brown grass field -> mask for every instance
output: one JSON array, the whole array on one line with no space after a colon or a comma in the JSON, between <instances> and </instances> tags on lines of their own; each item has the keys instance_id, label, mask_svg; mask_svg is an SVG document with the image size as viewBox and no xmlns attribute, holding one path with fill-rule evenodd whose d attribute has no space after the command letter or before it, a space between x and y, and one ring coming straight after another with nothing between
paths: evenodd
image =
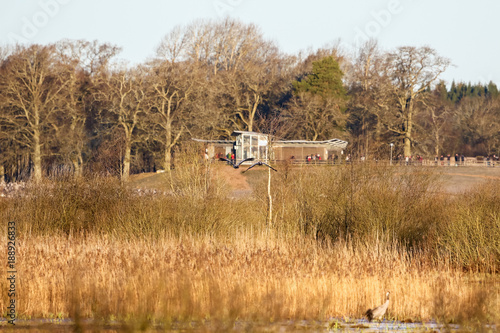
<instances>
[{"instance_id":1,"label":"brown grass field","mask_svg":"<svg viewBox=\"0 0 500 333\"><path fill-rule=\"evenodd\" d=\"M16 221L17 235L16 263L18 274L16 289L17 312L20 319L71 319L75 329L87 327L89 319L101 326L116 322L130 330L149 329L191 329L215 331L232 330L236 322L243 321L249 331L258 323L307 320L327 323L333 319L358 320L368 308L382 303L386 290L391 291L391 303L385 318L404 321L437 321L441 323L457 323L467 329L478 330L500 324L500 213L500 168L437 168L389 168L385 167L293 168L282 166L273 178L273 225L266 224L267 201L266 194L267 171L260 169L244 175L224 165L189 165L177 168L172 177L167 174L133 176L129 186L123 187L116 180L96 177L80 180L61 180L32 185L21 195L0 201L2 221ZM0 309L5 310L8 302L6 279L1 279ZM160 194L137 195L134 188L155 188ZM6 235L5 222L0 232Z\"/></svg>"}]
</instances>

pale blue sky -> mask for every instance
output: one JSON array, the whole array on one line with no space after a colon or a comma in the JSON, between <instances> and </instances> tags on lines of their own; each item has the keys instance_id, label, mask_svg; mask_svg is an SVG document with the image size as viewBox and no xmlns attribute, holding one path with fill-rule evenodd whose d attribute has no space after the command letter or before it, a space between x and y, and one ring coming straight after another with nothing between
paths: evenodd
<instances>
[{"instance_id":1,"label":"pale blue sky","mask_svg":"<svg viewBox=\"0 0 500 333\"><path fill-rule=\"evenodd\" d=\"M472 83L493 81L500 85L500 39L500 1L496 0L313 0L288 0L284 1L258 0L148 0L141 1L117 0L0 0L0 45L20 41L45 44L65 38L95 40L112 43L123 48L120 57L134 63L140 62L152 55L161 38L175 26L188 24L199 18L222 18L226 15L259 25L266 37L275 41L283 51L293 53L313 47L317 48L340 39L346 49L353 50L356 44L368 37L378 38L381 47L388 50L398 46L409 45L419 46L428 45L436 49L440 55L450 58L456 67L451 68L441 77L449 82L453 79Z\"/></svg>"}]
</instances>

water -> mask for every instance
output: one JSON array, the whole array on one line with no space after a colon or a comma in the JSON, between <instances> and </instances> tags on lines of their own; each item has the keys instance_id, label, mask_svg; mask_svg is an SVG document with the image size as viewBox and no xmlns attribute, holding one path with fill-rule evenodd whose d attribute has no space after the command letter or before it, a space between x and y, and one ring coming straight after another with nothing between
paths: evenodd
<instances>
[{"instance_id":1,"label":"water","mask_svg":"<svg viewBox=\"0 0 500 333\"><path fill-rule=\"evenodd\" d=\"M380 322L370 322L363 320L348 321L337 319L332 319L327 322L321 321L291 320L287 321L267 322L234 321L230 322L218 321L204 321L157 323L144 322L126 323L113 322L100 323L90 320L83 320L78 326L70 319L47 319L17 320L15 328L8 324L5 320L0 319L0 330L12 328L17 331L36 332L96 332L128 332L135 331L158 332L249 332L444 332L477 331L482 327L462 327L458 325L443 325L434 321L428 322L407 323L399 321L384 320ZM485 325L482 329L487 332L496 332L497 326Z\"/></svg>"}]
</instances>

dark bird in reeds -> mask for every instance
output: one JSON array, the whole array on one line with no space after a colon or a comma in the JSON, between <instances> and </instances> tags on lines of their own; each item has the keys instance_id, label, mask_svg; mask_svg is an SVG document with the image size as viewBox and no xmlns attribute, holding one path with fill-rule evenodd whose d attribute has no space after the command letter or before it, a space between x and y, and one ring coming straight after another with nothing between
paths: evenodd
<instances>
[{"instance_id":1,"label":"dark bird in reeds","mask_svg":"<svg viewBox=\"0 0 500 333\"><path fill-rule=\"evenodd\" d=\"M271 169L275 171L277 171L276 169L265 163L261 161L259 161L253 164L244 171L241 173L243 173L258 165L262 165L266 166Z\"/></svg>"},{"instance_id":2,"label":"dark bird in reeds","mask_svg":"<svg viewBox=\"0 0 500 333\"><path fill-rule=\"evenodd\" d=\"M385 303L379 306L372 309L368 309L365 314L365 315L370 322L374 319L381 319L384 315L386 312L389 305L389 298L390 292L388 291L386 295L386 299Z\"/></svg>"},{"instance_id":3,"label":"dark bird in reeds","mask_svg":"<svg viewBox=\"0 0 500 333\"><path fill-rule=\"evenodd\" d=\"M237 164L231 160L226 158L222 158L222 157L218 159L221 161L225 161L232 166L234 167L232 168L238 169L242 163L246 162L247 161L252 161L256 158L248 158L244 159L238 163Z\"/></svg>"}]
</instances>

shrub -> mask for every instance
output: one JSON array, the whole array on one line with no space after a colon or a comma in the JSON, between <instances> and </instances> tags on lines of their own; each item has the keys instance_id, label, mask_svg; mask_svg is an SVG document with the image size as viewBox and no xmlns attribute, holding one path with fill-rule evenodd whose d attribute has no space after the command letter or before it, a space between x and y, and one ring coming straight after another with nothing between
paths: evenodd
<instances>
[{"instance_id":1,"label":"shrub","mask_svg":"<svg viewBox=\"0 0 500 333\"><path fill-rule=\"evenodd\" d=\"M458 265L466 269L498 271L500 260L500 195L497 182L490 182L464 194L454 202L454 208L448 222L440 224L440 232L439 245L444 252L450 255L453 261Z\"/></svg>"}]
</instances>

